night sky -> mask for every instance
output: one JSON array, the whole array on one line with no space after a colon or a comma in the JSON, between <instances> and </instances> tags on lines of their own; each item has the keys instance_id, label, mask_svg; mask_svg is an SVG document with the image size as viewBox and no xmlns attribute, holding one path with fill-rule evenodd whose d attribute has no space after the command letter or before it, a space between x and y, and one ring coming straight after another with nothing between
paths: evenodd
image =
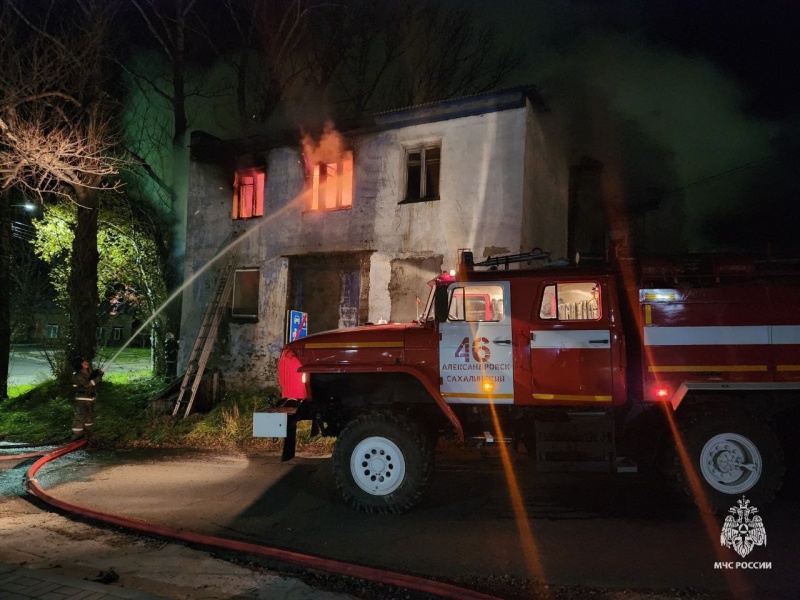
<instances>
[{"instance_id":1,"label":"night sky","mask_svg":"<svg viewBox=\"0 0 800 600\"><path fill-rule=\"evenodd\" d=\"M795 230L800 218L800 186L796 177L800 123L800 3L788 1L694 0L491 0L474 4L507 43L526 49L526 61L517 82L536 84L562 125L572 162L585 155L601 160L618 181L626 202L635 207L656 198L674 219L677 214L685 249L697 251L726 249L800 253ZM674 235L667 231L653 243L668 246Z\"/></svg>"}]
</instances>

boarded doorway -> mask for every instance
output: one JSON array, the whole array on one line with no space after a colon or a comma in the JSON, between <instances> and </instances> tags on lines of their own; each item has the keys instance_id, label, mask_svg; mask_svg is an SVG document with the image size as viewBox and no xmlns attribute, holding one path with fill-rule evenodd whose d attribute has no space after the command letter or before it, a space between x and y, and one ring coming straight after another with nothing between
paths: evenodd
<instances>
[{"instance_id":1,"label":"boarded doorway","mask_svg":"<svg viewBox=\"0 0 800 600\"><path fill-rule=\"evenodd\" d=\"M389 285L389 290L391 301L391 313L390 320L394 322L410 322L418 318L420 313L424 308L429 292L428 282L441 274L443 259L442 254L433 257L419 258L398 259L391 261L391 277Z\"/></svg>"},{"instance_id":2,"label":"boarded doorway","mask_svg":"<svg viewBox=\"0 0 800 600\"><path fill-rule=\"evenodd\" d=\"M290 289L289 308L308 313L308 334L345 327L354 327L365 323L368 313L369 253L320 254L289 257L289 269Z\"/></svg>"}]
</instances>

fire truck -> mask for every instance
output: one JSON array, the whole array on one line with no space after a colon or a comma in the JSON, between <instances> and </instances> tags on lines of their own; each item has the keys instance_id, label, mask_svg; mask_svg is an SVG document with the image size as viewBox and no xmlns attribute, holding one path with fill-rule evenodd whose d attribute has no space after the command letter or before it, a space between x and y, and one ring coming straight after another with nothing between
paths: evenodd
<instances>
[{"instance_id":1,"label":"fire truck","mask_svg":"<svg viewBox=\"0 0 800 600\"><path fill-rule=\"evenodd\" d=\"M671 465L678 485L688 490L693 479L708 508L725 511L743 493L757 506L772 501L787 470L779 425L800 418L800 272L797 261L704 255L634 259L616 251L612 260L551 260L547 252L535 251L475 260L471 251L460 251L458 268L433 279L425 310L414 323L374 325L318 333L285 345L277 369L282 398L269 408L254 414L254 436L284 439L283 460L294 457L298 421L311 421L311 433L336 437L332 458L336 484L348 505L369 512L405 512L420 501L433 475L435 446L442 435L468 442L501 443L535 457L531 464L538 470L634 471L648 465Z\"/></svg>"}]
</instances>

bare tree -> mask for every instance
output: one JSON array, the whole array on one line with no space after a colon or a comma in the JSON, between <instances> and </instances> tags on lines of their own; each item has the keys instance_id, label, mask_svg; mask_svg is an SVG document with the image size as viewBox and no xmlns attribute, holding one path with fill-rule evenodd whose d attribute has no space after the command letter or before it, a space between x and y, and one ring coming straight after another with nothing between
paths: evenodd
<instances>
[{"instance_id":1,"label":"bare tree","mask_svg":"<svg viewBox=\"0 0 800 600\"><path fill-rule=\"evenodd\" d=\"M268 120L288 92L308 70L307 61L303 58L304 48L315 3L311 0L277 0L273 2L263 2L259 0L225 0L232 23L238 37L230 63L235 75L235 95L237 112L242 130L246 130L249 124Z\"/></svg>"},{"instance_id":2,"label":"bare tree","mask_svg":"<svg viewBox=\"0 0 800 600\"><path fill-rule=\"evenodd\" d=\"M393 74L393 82L386 88L382 103L393 102L395 106L428 102L489 91L503 84L522 62L522 55L516 51L502 48L492 30L479 25L475 15L465 8L446 8L434 0L412 1L413 7L406 11L406 18L402 23L402 44L405 50L402 68Z\"/></svg>"},{"instance_id":3,"label":"bare tree","mask_svg":"<svg viewBox=\"0 0 800 600\"><path fill-rule=\"evenodd\" d=\"M500 86L520 64L522 57L519 53L502 48L492 32L478 23L474 14L463 8L446 8L434 0L285 0L265 3L257 0L238 2L228 0L229 12L237 27L239 53L235 62L237 107L242 124L267 121L282 102L287 111L306 109L305 114L329 116L361 116L369 112L483 92Z\"/></svg>"},{"instance_id":4,"label":"bare tree","mask_svg":"<svg viewBox=\"0 0 800 600\"><path fill-rule=\"evenodd\" d=\"M347 40L346 46L339 51L340 61L335 69L329 67L320 69L314 83L316 87L322 88L334 85L337 89L335 95L337 105L344 108L345 112L356 117L360 117L372 110L398 106L393 99L386 97L389 102L385 107L378 104L376 95L381 93L385 96L390 96L385 91L388 76L398 69L407 51L402 24L412 19L416 9L415 5L402 2L377 3L361 0L351 1L346 5L341 5L338 10L341 14L340 18L330 19L329 22L339 23L338 32L330 34L341 40ZM326 49L317 43L314 53L315 57L326 56Z\"/></svg>"},{"instance_id":5,"label":"bare tree","mask_svg":"<svg viewBox=\"0 0 800 600\"><path fill-rule=\"evenodd\" d=\"M113 20L115 4L98 0L82 0L67 12L55 2L39 5L6 0L0 15L0 59L5 68L0 74L0 183L4 203L8 203L8 190L13 187L27 188L43 198L51 194L72 200L79 206L70 276L70 345L73 352L88 357L94 356L97 303L97 194L102 189L116 185L113 180L120 163L110 152L116 140L111 124L111 101L104 88L107 81L105 46L109 25ZM10 342L3 325L0 356L9 356ZM8 314L8 287L4 287L0 319L5 321ZM7 362L0 381L2 396L7 393Z\"/></svg>"}]
</instances>

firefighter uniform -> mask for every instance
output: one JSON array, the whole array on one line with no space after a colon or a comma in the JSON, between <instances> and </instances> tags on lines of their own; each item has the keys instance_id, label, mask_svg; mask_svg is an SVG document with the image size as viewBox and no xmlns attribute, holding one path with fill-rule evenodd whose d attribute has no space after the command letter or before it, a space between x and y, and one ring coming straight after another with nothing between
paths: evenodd
<instances>
[{"instance_id":1,"label":"firefighter uniform","mask_svg":"<svg viewBox=\"0 0 800 600\"><path fill-rule=\"evenodd\" d=\"M95 403L97 396L97 385L102 379L103 371L97 370L91 373L88 361L75 362L76 371L73 377L73 384L75 388L75 414L72 429L72 438L76 439L84 436L90 431L93 424Z\"/></svg>"}]
</instances>

